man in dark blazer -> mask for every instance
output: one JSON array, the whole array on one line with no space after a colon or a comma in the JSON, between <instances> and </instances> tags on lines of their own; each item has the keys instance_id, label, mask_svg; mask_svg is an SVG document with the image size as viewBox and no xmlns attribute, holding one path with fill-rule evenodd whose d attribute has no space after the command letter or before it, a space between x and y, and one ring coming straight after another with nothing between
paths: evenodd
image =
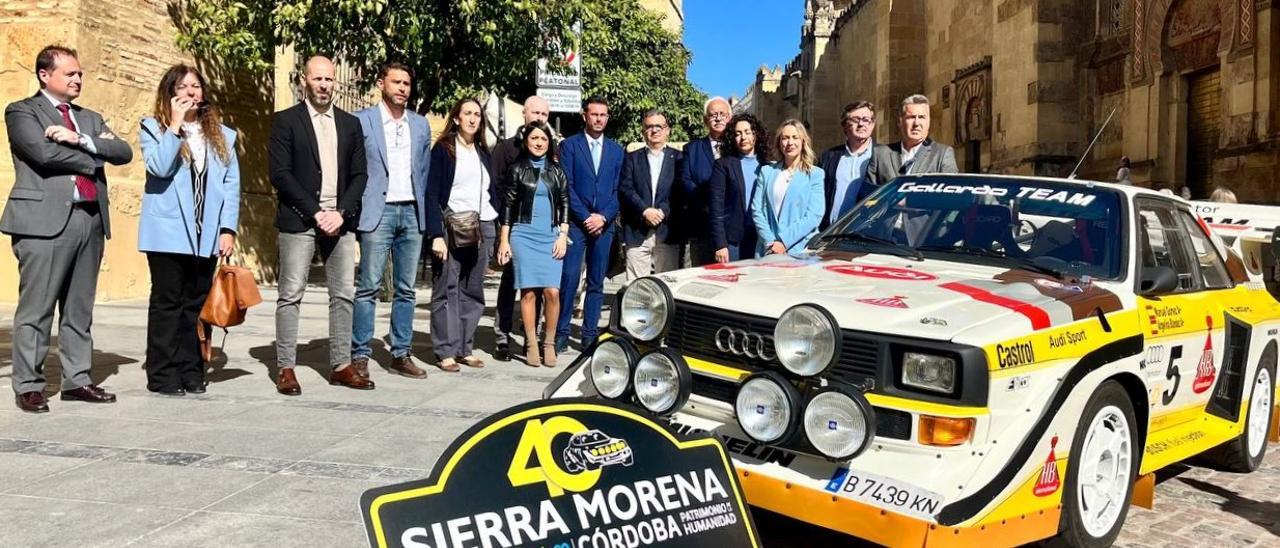
<instances>
[{"instance_id":1,"label":"man in dark blazer","mask_svg":"<svg viewBox=\"0 0 1280 548\"><path fill-rule=\"evenodd\" d=\"M308 59L302 79L306 101L275 114L270 135L269 154L270 179L278 194L278 298L275 316L277 363L280 369L276 389L284 395L298 395L302 391L294 372L299 310L306 286L311 261L317 248L324 262L329 299L329 383L359 389L373 389L375 384L350 367L356 240L352 232L358 225L361 203L367 179L364 137L358 119L332 105L335 67L329 59L319 56Z\"/></svg>"},{"instance_id":2,"label":"man in dark blazer","mask_svg":"<svg viewBox=\"0 0 1280 548\"><path fill-rule=\"evenodd\" d=\"M684 146L681 173L681 186L678 200L681 204L680 230L688 237L690 261L694 267L714 263L716 247L710 237L709 209L710 193L709 185L715 163L722 155L719 149L722 135L732 115L729 103L721 97L713 97L704 105L704 123L708 130L707 137L692 140Z\"/></svg>"},{"instance_id":3,"label":"man in dark blazer","mask_svg":"<svg viewBox=\"0 0 1280 548\"><path fill-rule=\"evenodd\" d=\"M586 265L586 295L584 300L581 339L584 350L595 343L603 300L603 281L609 265L614 223L620 207L617 190L624 154L623 148L616 142L603 136L609 117L607 101L599 97L592 97L585 103L583 115L586 126L584 133L567 138L560 147L561 163L568 180L570 191L570 244L565 257L561 286L561 310L555 336L557 352L567 350L572 314L584 260Z\"/></svg>"},{"instance_id":4,"label":"man in dark blazer","mask_svg":"<svg viewBox=\"0 0 1280 548\"><path fill-rule=\"evenodd\" d=\"M498 289L494 324L495 347L494 358L498 361L509 361L511 357L509 342L515 314L514 305L517 299L514 276L514 267L508 264L503 270ZM518 159L524 148L519 128L515 135L499 142L493 149L490 173L499 186L506 184L506 175L508 167ZM523 125L536 121L546 123L549 117L549 104L545 98L537 95L527 97L522 110ZM541 292L535 292L537 296L537 310L534 317L541 317ZM498 192L500 199L506 195L502 192ZM498 211L502 212L503 208L499 206Z\"/></svg>"},{"instance_id":5,"label":"man in dark blazer","mask_svg":"<svg viewBox=\"0 0 1280 548\"><path fill-rule=\"evenodd\" d=\"M411 348L416 300L417 271L426 225L426 187L430 163L431 130L427 119L407 107L412 87L412 70L404 64L393 62L382 65L376 83L382 99L378 104L355 113L361 124L368 170L367 184L363 194L357 239L361 250L353 316L351 362L361 376L369 378L368 365L371 355L370 340L374 337L377 294L385 274L391 277L393 289L389 334L392 361L386 366L390 371L409 378L426 378L426 372L413 363ZM393 263L390 273L385 272L388 255Z\"/></svg>"},{"instance_id":6,"label":"man in dark blazer","mask_svg":"<svg viewBox=\"0 0 1280 548\"><path fill-rule=\"evenodd\" d=\"M927 96L917 94L908 97L903 101L898 121L901 140L892 144L876 146L866 179L873 185L878 186L886 183L899 175L931 173L958 173L953 147L929 139L930 121L930 105Z\"/></svg>"},{"instance_id":7,"label":"man in dark blazer","mask_svg":"<svg viewBox=\"0 0 1280 548\"><path fill-rule=\"evenodd\" d=\"M642 119L646 147L627 154L623 164L619 190L622 212L622 237L626 246L627 280L631 281L643 276L679 269L679 245L668 240L673 235L670 229L672 212L671 199L680 153L666 146L670 128L665 114L657 109L645 113Z\"/></svg>"},{"instance_id":8,"label":"man in dark blazer","mask_svg":"<svg viewBox=\"0 0 1280 548\"><path fill-rule=\"evenodd\" d=\"M10 235L19 271L19 299L14 315L12 337L12 384L19 409L38 414L49 411L45 395L44 361L48 352L55 306L59 314L59 352L62 372L61 399L112 404L117 398L91 382L90 374L93 345L91 327L97 280L105 239L110 237L109 204L103 164L123 165L132 160L132 148L113 133L98 113L70 103L80 95L83 75L75 50L49 45L38 54L35 65L41 91L33 96L10 104L5 111L5 122L15 169L15 181L0 221L0 232Z\"/></svg>"},{"instance_id":9,"label":"man in dark blazer","mask_svg":"<svg viewBox=\"0 0 1280 548\"><path fill-rule=\"evenodd\" d=\"M824 230L876 189L874 185L866 180L874 149L872 136L875 128L875 106L867 101L858 101L845 106L840 123L846 141L823 152L819 162L825 173L824 188L826 210L819 228Z\"/></svg>"}]
</instances>

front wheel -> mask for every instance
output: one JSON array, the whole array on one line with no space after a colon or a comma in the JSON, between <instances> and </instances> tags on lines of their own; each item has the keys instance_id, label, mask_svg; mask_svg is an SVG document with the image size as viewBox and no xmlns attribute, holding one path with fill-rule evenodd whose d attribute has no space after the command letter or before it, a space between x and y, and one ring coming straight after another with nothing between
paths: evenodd
<instances>
[{"instance_id":1,"label":"front wheel","mask_svg":"<svg viewBox=\"0 0 1280 548\"><path fill-rule=\"evenodd\" d=\"M1139 462L1137 457L1138 433L1132 404L1125 390L1115 381L1106 381L1093 395L1086 406L1072 444L1067 471L1067 480L1063 495L1063 515L1059 543L1080 547L1110 546L1118 536L1129 507Z\"/></svg>"}]
</instances>

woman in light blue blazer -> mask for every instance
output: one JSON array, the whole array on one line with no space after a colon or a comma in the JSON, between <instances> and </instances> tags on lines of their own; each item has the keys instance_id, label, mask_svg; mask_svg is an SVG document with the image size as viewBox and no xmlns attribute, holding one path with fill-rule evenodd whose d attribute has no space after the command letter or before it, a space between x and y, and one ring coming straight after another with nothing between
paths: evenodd
<instances>
[{"instance_id":1,"label":"woman in light blue blazer","mask_svg":"<svg viewBox=\"0 0 1280 548\"><path fill-rule=\"evenodd\" d=\"M758 255L789 253L794 254L801 252L818 229L825 210L824 171L815 165L816 158L807 132L801 121L790 119L781 124L775 133L774 149L780 160L761 169L759 186L752 201L752 215L759 238L757 246Z\"/></svg>"},{"instance_id":2,"label":"woman in light blue blazer","mask_svg":"<svg viewBox=\"0 0 1280 548\"><path fill-rule=\"evenodd\" d=\"M158 88L154 116L142 119L140 137L147 175L144 189L138 248L147 255L151 279L146 358L149 391L175 396L206 392L205 369L197 338L196 321L210 290L218 257L228 257L234 248L238 219L240 182L234 130L222 125L218 110L205 102L206 80L195 68L176 64L165 73Z\"/></svg>"}]
</instances>

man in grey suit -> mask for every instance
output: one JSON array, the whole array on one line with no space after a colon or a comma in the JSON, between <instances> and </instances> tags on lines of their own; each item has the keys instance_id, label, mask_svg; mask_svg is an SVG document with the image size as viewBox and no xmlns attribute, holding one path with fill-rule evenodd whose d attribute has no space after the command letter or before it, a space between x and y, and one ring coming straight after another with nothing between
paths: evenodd
<instances>
[{"instance_id":1,"label":"man in grey suit","mask_svg":"<svg viewBox=\"0 0 1280 548\"><path fill-rule=\"evenodd\" d=\"M959 173L952 147L935 141L929 137L930 123L930 105L927 96L916 94L906 98L902 103L898 122L901 140L887 145L876 145L867 174L867 182L875 186L885 184L900 175L934 173ZM928 214L903 208L895 227L905 236L907 245L916 245L928 220Z\"/></svg>"},{"instance_id":2,"label":"man in grey suit","mask_svg":"<svg viewBox=\"0 0 1280 548\"><path fill-rule=\"evenodd\" d=\"M930 106L928 97L918 94L907 97L902 103L898 123L901 140L890 144L876 146L867 174L867 181L876 186L884 184L900 175L932 173L959 173L953 148L929 138L930 124Z\"/></svg>"},{"instance_id":3,"label":"man in grey suit","mask_svg":"<svg viewBox=\"0 0 1280 548\"><path fill-rule=\"evenodd\" d=\"M368 174L357 231L361 254L355 295L351 355L351 364L366 379L371 351L369 343L375 331L376 295L383 279L388 253L392 259L393 298L390 323L391 362L387 366L390 371L411 378L425 378L428 374L413 363L411 347L416 299L417 266L426 225L425 188L430 162L431 129L425 117L407 108L412 82L412 71L408 66L395 62L382 65L376 84L383 99L378 105L356 112L363 131Z\"/></svg>"},{"instance_id":4,"label":"man in grey suit","mask_svg":"<svg viewBox=\"0 0 1280 548\"><path fill-rule=\"evenodd\" d=\"M98 113L70 103L80 95L83 74L74 50L50 45L37 54L36 71L41 90L34 96L8 105L4 115L16 173L15 182L0 220L0 232L10 235L19 270L19 301L14 315L12 384L20 410L39 414L49 410L45 395L44 362L48 352L55 305L59 311L59 352L62 369L61 400L111 404L117 398L91 382L90 373L93 342L91 328L97 277L106 238L111 237L104 161L118 166L132 161L132 147L115 136Z\"/></svg>"}]
</instances>

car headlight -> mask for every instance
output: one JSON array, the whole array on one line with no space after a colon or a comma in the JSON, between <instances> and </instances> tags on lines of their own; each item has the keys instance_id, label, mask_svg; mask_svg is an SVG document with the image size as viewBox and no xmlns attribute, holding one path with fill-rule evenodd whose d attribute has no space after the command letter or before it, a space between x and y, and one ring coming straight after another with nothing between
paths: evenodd
<instances>
[{"instance_id":1,"label":"car headlight","mask_svg":"<svg viewBox=\"0 0 1280 548\"><path fill-rule=\"evenodd\" d=\"M798 305L787 310L780 317L774 332L774 346L778 359L789 371L802 376L812 376L822 373L834 362L837 356L840 340L840 332L836 327L835 321L827 311L814 305Z\"/></svg>"},{"instance_id":2,"label":"car headlight","mask_svg":"<svg viewBox=\"0 0 1280 548\"><path fill-rule=\"evenodd\" d=\"M799 396L795 388L784 378L776 372L764 372L751 375L740 385L735 400L735 413L737 422L744 433L755 441L767 444L784 442L794 433L799 412Z\"/></svg>"},{"instance_id":3,"label":"car headlight","mask_svg":"<svg viewBox=\"0 0 1280 548\"><path fill-rule=\"evenodd\" d=\"M904 352L902 360L902 373L901 382L905 385L926 390L950 394L955 392L956 384L956 362L954 358L915 352Z\"/></svg>"},{"instance_id":4,"label":"car headlight","mask_svg":"<svg viewBox=\"0 0 1280 548\"><path fill-rule=\"evenodd\" d=\"M676 411L681 408L688 399L692 386L691 372L684 360L672 351L664 349L648 353L641 358L634 369L633 384L636 398L643 407L654 414L663 415Z\"/></svg>"},{"instance_id":5,"label":"car headlight","mask_svg":"<svg viewBox=\"0 0 1280 548\"><path fill-rule=\"evenodd\" d=\"M868 447L874 436L875 418L873 409L862 395L844 386L828 386L810 399L804 412L804 430L809 443L819 452L830 459L841 461L854 458Z\"/></svg>"},{"instance_id":6,"label":"car headlight","mask_svg":"<svg viewBox=\"0 0 1280 548\"><path fill-rule=\"evenodd\" d=\"M588 375L597 392L604 397L612 399L618 399L625 395L629 386L632 369L637 360L637 352L632 344L622 339L612 338L601 342L595 346L588 369Z\"/></svg>"},{"instance_id":7,"label":"car headlight","mask_svg":"<svg viewBox=\"0 0 1280 548\"><path fill-rule=\"evenodd\" d=\"M641 278L631 283L622 294L619 326L636 339L643 341L651 341L659 337L665 329L673 306L671 294L665 285L654 278Z\"/></svg>"}]
</instances>

